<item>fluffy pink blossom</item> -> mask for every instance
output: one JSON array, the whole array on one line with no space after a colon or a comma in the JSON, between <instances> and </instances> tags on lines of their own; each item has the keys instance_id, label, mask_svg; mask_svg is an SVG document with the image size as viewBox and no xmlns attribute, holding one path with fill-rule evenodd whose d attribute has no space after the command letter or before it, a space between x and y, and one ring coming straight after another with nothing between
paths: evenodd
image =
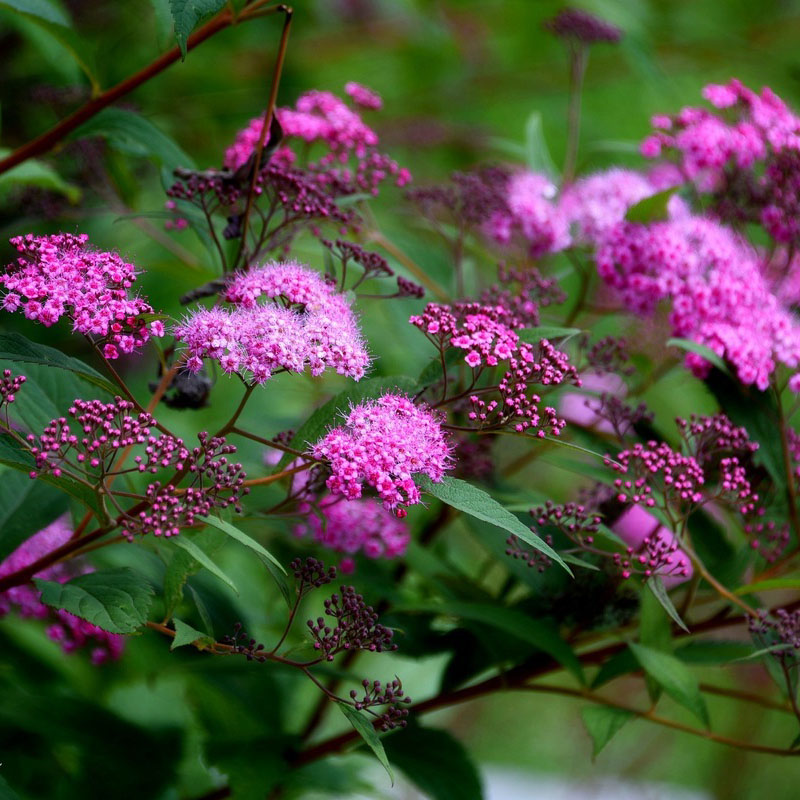
<instances>
[{"instance_id":1,"label":"fluffy pink blossom","mask_svg":"<svg viewBox=\"0 0 800 800\"><path fill-rule=\"evenodd\" d=\"M41 603L39 591L32 584L24 584L0 592L0 618L13 611L23 617L50 621L47 631L49 637L59 643L67 654L85 646L92 646L91 657L92 663L99 664L109 659L119 659L124 647L124 637L110 633L61 609L55 610ZM73 532L66 518L60 518L25 541L0 564L0 578L23 569L68 541ZM64 583L79 575L94 571L87 564L77 567L74 561L55 564L40 571L36 576L44 580Z\"/></svg>"},{"instance_id":2,"label":"fluffy pink blossom","mask_svg":"<svg viewBox=\"0 0 800 800\"><path fill-rule=\"evenodd\" d=\"M346 297L341 294L318 273L295 262L271 264L234 276L223 297L234 304L233 308L216 307L192 312L174 331L176 337L185 342L189 356L187 368L198 372L205 357L217 360L225 372L249 374L254 382L263 383L276 371L303 372L307 367L313 376L319 375L328 368L358 380L369 366L369 357L354 314ZM259 303L262 298L269 302Z\"/></svg>"},{"instance_id":3,"label":"fluffy pink blossom","mask_svg":"<svg viewBox=\"0 0 800 800\"><path fill-rule=\"evenodd\" d=\"M398 394L386 394L375 400L370 400L352 408L343 425L332 429L310 449L314 457L329 461L332 473L326 484L333 494L343 494L349 500L361 498L364 483L374 488L386 507L402 517L406 515L404 506L421 503L421 494L413 479L414 474L425 473L433 482L441 482L445 472L452 468L451 447L437 414L423 405L416 405L408 398Z\"/></svg>"},{"instance_id":4,"label":"fluffy pink blossom","mask_svg":"<svg viewBox=\"0 0 800 800\"><path fill-rule=\"evenodd\" d=\"M317 542L336 552L352 555L360 552L370 559L393 559L403 556L411 539L407 525L373 497L350 501L340 497L329 496L318 502L316 511L308 514L304 523L296 528L296 533L301 536L310 533Z\"/></svg>"},{"instance_id":5,"label":"fluffy pink blossom","mask_svg":"<svg viewBox=\"0 0 800 800\"><path fill-rule=\"evenodd\" d=\"M358 83L350 81L345 86L345 92L352 100L357 105L367 110L379 110L384 106L380 95L366 87Z\"/></svg>"},{"instance_id":6,"label":"fluffy pink blossom","mask_svg":"<svg viewBox=\"0 0 800 800\"><path fill-rule=\"evenodd\" d=\"M12 239L11 244L22 254L0 274L0 283L7 291L1 304L9 311L21 310L26 317L50 327L64 315L71 319L74 331L97 339L104 344L103 352L107 359L116 359L120 353L131 353L146 343L151 336L163 336L164 330L161 321L146 322L140 315L152 313L153 309L146 301L130 293L137 274L134 265L123 261L118 254L89 249L87 235L60 234L39 237L29 234Z\"/></svg>"}]
</instances>

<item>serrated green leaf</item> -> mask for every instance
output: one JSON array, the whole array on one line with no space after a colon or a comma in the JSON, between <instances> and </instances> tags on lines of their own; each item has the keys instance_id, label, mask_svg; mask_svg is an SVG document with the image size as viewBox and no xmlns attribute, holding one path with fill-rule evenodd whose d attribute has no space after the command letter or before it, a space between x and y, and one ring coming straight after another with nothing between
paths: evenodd
<instances>
[{"instance_id":1,"label":"serrated green leaf","mask_svg":"<svg viewBox=\"0 0 800 800\"><path fill-rule=\"evenodd\" d=\"M410 393L418 389L417 381L405 376L381 377L361 380L354 386L340 393L316 410L297 431L291 441L290 446L295 449L304 450L324 436L330 428L338 423L342 414L348 412L350 407L366 400L376 398L388 392L395 391L403 393ZM285 454L275 468L275 472L281 471L294 457L290 454Z\"/></svg>"},{"instance_id":2,"label":"serrated green leaf","mask_svg":"<svg viewBox=\"0 0 800 800\"><path fill-rule=\"evenodd\" d=\"M726 374L730 376L730 371L722 358L709 347L703 344L684 338L671 338L665 343L669 347L676 347L687 352L693 353L700 356Z\"/></svg>"},{"instance_id":3,"label":"serrated green leaf","mask_svg":"<svg viewBox=\"0 0 800 800\"><path fill-rule=\"evenodd\" d=\"M173 650L178 647L195 644L197 645L198 649L204 649L213 644L213 638L195 629L178 618L173 618L173 622L175 631L175 634L169 650Z\"/></svg>"},{"instance_id":4,"label":"serrated green leaf","mask_svg":"<svg viewBox=\"0 0 800 800\"><path fill-rule=\"evenodd\" d=\"M677 187L673 187L654 194L641 200L629 208L625 216L625 220L629 222L646 224L653 222L662 221L668 219L668 205L671 198L677 191Z\"/></svg>"},{"instance_id":5,"label":"serrated green leaf","mask_svg":"<svg viewBox=\"0 0 800 800\"><path fill-rule=\"evenodd\" d=\"M629 647L642 668L651 678L659 684L670 697L693 713L706 727L711 727L707 706L700 690L698 681L682 661L673 655L638 644L630 643Z\"/></svg>"},{"instance_id":6,"label":"serrated green leaf","mask_svg":"<svg viewBox=\"0 0 800 800\"><path fill-rule=\"evenodd\" d=\"M238 595L238 590L232 580L195 542L182 535L172 537L172 542L178 547L184 550L195 560L226 584Z\"/></svg>"},{"instance_id":7,"label":"serrated green leaf","mask_svg":"<svg viewBox=\"0 0 800 800\"><path fill-rule=\"evenodd\" d=\"M556 627L544 621L535 619L516 609L502 606L482 603L456 602L447 601L428 608L433 613L449 614L465 619L483 623L497 628L530 644L551 656L576 676L581 683L586 684L581 663L572 649L560 636Z\"/></svg>"},{"instance_id":8,"label":"serrated green leaf","mask_svg":"<svg viewBox=\"0 0 800 800\"><path fill-rule=\"evenodd\" d=\"M372 724L366 716L345 703L337 702L336 705L375 755L388 774L393 786L394 782L394 775L385 752L384 747Z\"/></svg>"},{"instance_id":9,"label":"serrated green leaf","mask_svg":"<svg viewBox=\"0 0 800 800\"><path fill-rule=\"evenodd\" d=\"M170 8L174 23L175 36L184 60L187 53L187 39L199 22L205 18L218 12L225 4L226 0L170 0Z\"/></svg>"},{"instance_id":10,"label":"serrated green leaf","mask_svg":"<svg viewBox=\"0 0 800 800\"><path fill-rule=\"evenodd\" d=\"M689 634L689 629L683 621L674 606L667 592L662 579L659 575L654 575L646 581L646 585L672 620L681 628Z\"/></svg>"},{"instance_id":11,"label":"serrated green leaf","mask_svg":"<svg viewBox=\"0 0 800 800\"><path fill-rule=\"evenodd\" d=\"M581 717L593 743L593 759L597 757L602 750L615 734L629 721L635 717L634 713L626 710L607 706L592 705L581 708Z\"/></svg>"},{"instance_id":12,"label":"serrated green leaf","mask_svg":"<svg viewBox=\"0 0 800 800\"><path fill-rule=\"evenodd\" d=\"M483 792L479 773L466 748L446 730L410 725L382 740L387 755L392 764L404 772L426 797L432 800L482 800Z\"/></svg>"},{"instance_id":13,"label":"serrated green leaf","mask_svg":"<svg viewBox=\"0 0 800 800\"><path fill-rule=\"evenodd\" d=\"M263 546L230 523L214 516L200 517L205 523L219 530L254 551L260 556L273 564L286 576L286 571L277 558L268 551Z\"/></svg>"},{"instance_id":14,"label":"serrated green leaf","mask_svg":"<svg viewBox=\"0 0 800 800\"><path fill-rule=\"evenodd\" d=\"M130 568L124 567L85 574L63 584L34 578L34 582L41 593L41 601L46 605L69 612L111 633L123 634L132 633L146 623L153 595L153 588L144 577Z\"/></svg>"},{"instance_id":15,"label":"serrated green leaf","mask_svg":"<svg viewBox=\"0 0 800 800\"><path fill-rule=\"evenodd\" d=\"M195 166L192 158L172 139L146 118L132 111L116 108L106 108L78 128L71 134L71 138L101 137L107 140L112 147L126 154L150 158L170 171L179 166L191 168Z\"/></svg>"},{"instance_id":16,"label":"serrated green leaf","mask_svg":"<svg viewBox=\"0 0 800 800\"><path fill-rule=\"evenodd\" d=\"M75 204L80 200L81 194L80 189L62 178L52 167L41 161L34 159L29 159L0 175L0 197L5 196L10 189L17 187L33 187L46 190L64 196L70 203ZM7 156L11 151L6 148L0 148L0 158Z\"/></svg>"},{"instance_id":17,"label":"serrated green leaf","mask_svg":"<svg viewBox=\"0 0 800 800\"><path fill-rule=\"evenodd\" d=\"M0 563L24 541L53 522L68 510L69 504L68 496L55 488L39 481L33 480L20 472L14 471L0 475Z\"/></svg>"},{"instance_id":18,"label":"serrated green leaf","mask_svg":"<svg viewBox=\"0 0 800 800\"><path fill-rule=\"evenodd\" d=\"M425 474L416 476L416 481L420 488L436 497L446 504L508 532L513 534L560 565L572 576L572 571L555 550L534 533L515 516L500 505L486 492L462 480L446 476L441 483L434 483Z\"/></svg>"}]
</instances>

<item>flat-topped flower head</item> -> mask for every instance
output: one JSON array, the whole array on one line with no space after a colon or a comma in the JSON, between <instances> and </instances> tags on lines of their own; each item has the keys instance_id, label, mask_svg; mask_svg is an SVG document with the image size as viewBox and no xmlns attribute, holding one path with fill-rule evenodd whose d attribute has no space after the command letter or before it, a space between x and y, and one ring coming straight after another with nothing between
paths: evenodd
<instances>
[{"instance_id":1,"label":"flat-topped flower head","mask_svg":"<svg viewBox=\"0 0 800 800\"><path fill-rule=\"evenodd\" d=\"M189 356L186 366L195 373L202 368L204 358L216 359L225 372L249 376L253 382L262 383L278 371L302 372L307 368L315 377L329 368L358 380L364 375L369 363L369 356L350 302L318 273L296 262L276 262L234 276L222 297L233 304L232 308L217 307L193 312L174 331L176 337L185 342Z\"/></svg>"},{"instance_id":2,"label":"flat-topped flower head","mask_svg":"<svg viewBox=\"0 0 800 800\"><path fill-rule=\"evenodd\" d=\"M65 316L71 319L74 331L91 337L103 345L105 358L116 359L121 353L130 354L145 344L151 336L163 336L164 326L159 320L148 322L141 315L153 313L153 309L147 302L130 293L137 276L136 268L115 253L93 250L87 246L88 236L62 233L48 236L24 235L10 240L21 255L0 274L0 284L7 290L1 304L8 311L20 310L29 319L35 320L49 327Z\"/></svg>"},{"instance_id":3,"label":"flat-topped flower head","mask_svg":"<svg viewBox=\"0 0 800 800\"><path fill-rule=\"evenodd\" d=\"M352 408L343 425L332 429L310 449L314 457L329 461L332 473L326 484L333 494L341 494L351 500L361 497L364 483L374 488L386 507L400 516L405 516L405 506L421 502L421 493L413 479L414 474L424 474L437 483L452 466L451 447L438 415L426 406L416 405L404 395L388 393L375 400L369 400Z\"/></svg>"},{"instance_id":4,"label":"flat-topped flower head","mask_svg":"<svg viewBox=\"0 0 800 800\"><path fill-rule=\"evenodd\" d=\"M604 43L616 44L622 39L622 30L605 20L582 9L564 8L555 17L545 22L544 27L558 37L571 42L577 42L585 44Z\"/></svg>"}]
</instances>

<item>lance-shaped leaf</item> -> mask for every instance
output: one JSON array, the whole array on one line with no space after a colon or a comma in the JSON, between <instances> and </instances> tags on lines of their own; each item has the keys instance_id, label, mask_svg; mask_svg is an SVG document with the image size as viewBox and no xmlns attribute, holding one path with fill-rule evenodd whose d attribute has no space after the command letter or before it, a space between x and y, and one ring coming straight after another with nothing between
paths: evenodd
<instances>
[{"instance_id":1,"label":"lance-shaped leaf","mask_svg":"<svg viewBox=\"0 0 800 800\"><path fill-rule=\"evenodd\" d=\"M346 703L336 702L337 706L374 754L387 772L393 784L394 782L394 775L385 752L383 745L369 718Z\"/></svg>"}]
</instances>

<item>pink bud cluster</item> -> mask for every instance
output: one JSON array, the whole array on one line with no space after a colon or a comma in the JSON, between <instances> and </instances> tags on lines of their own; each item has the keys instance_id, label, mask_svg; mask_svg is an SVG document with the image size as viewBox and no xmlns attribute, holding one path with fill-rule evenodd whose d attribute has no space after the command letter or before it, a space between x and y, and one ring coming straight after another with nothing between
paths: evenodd
<instances>
[{"instance_id":1,"label":"pink bud cluster","mask_svg":"<svg viewBox=\"0 0 800 800\"><path fill-rule=\"evenodd\" d=\"M498 265L497 283L490 286L480 294L480 305L492 307L499 312L498 321L512 328L538 326L540 321L539 312L540 308L564 303L567 297L554 278L545 278L536 268L514 269L502 263Z\"/></svg>"},{"instance_id":2,"label":"pink bud cluster","mask_svg":"<svg viewBox=\"0 0 800 800\"><path fill-rule=\"evenodd\" d=\"M109 633L94 625L63 610L54 610L41 603L39 591L32 584L24 584L0 592L0 618L13 611L25 618L48 620L47 636L59 643L67 654L84 647L92 646L91 658L92 664L100 664L109 659L119 659L124 647L124 637ZM0 564L0 577L18 572L67 542L73 533L66 518L60 518L24 542ZM40 579L62 583L93 570L87 564L77 568L74 561L53 564L36 574Z\"/></svg>"},{"instance_id":3,"label":"pink bud cluster","mask_svg":"<svg viewBox=\"0 0 800 800\"><path fill-rule=\"evenodd\" d=\"M326 483L330 491L352 500L361 497L364 483L374 488L386 507L400 517L407 515L404 506L421 503L421 494L413 479L413 475L423 473L435 482L441 482L445 472L452 468L451 448L438 416L427 407L413 404L407 397L391 393L353 407L342 426L331 429L311 450L313 457L329 461L332 472Z\"/></svg>"},{"instance_id":4,"label":"pink bud cluster","mask_svg":"<svg viewBox=\"0 0 800 800\"><path fill-rule=\"evenodd\" d=\"M228 456L236 452L236 447L226 443L224 437L212 437L202 431L198 436L200 444L189 451L180 439L173 440L172 452L179 454L181 461L172 465L177 469L189 475L191 483L187 488L177 488L173 484L164 485L158 480L147 487L145 498L146 507L135 515L125 514L122 524L122 533L131 541L135 535L175 536L182 530L195 524L197 517L208 516L214 508L225 509L232 505L236 512L241 512L240 499L249 491L244 482L246 476L240 463L229 461ZM141 463L139 469L144 470Z\"/></svg>"},{"instance_id":5,"label":"pink bud cluster","mask_svg":"<svg viewBox=\"0 0 800 800\"><path fill-rule=\"evenodd\" d=\"M211 358L219 362L224 372L250 375L255 383L263 383L276 371L302 372L308 367L312 375L320 375L327 367L357 380L363 376L369 364L369 357L358 327L357 319L345 296L341 294L318 273L295 262L269 264L235 276L223 296L235 306L231 309L219 307L196 310L174 329L175 336L186 343L188 353L187 368L195 373L202 368L204 358ZM274 302L258 304L261 297Z\"/></svg>"},{"instance_id":6,"label":"pink bud cluster","mask_svg":"<svg viewBox=\"0 0 800 800\"><path fill-rule=\"evenodd\" d=\"M328 496L317 503L316 508L307 507L309 512L304 522L294 530L300 537L310 533L316 542L336 552L352 555L360 552L369 559L394 559L404 555L410 540L410 535L407 525L390 512L380 503L373 498L349 501L342 498ZM340 568L345 572L352 570L352 559L344 559Z\"/></svg>"},{"instance_id":7,"label":"pink bud cluster","mask_svg":"<svg viewBox=\"0 0 800 800\"><path fill-rule=\"evenodd\" d=\"M789 311L781 306L763 276L755 252L726 228L708 219L692 218L645 225L622 223L613 228L604 239L596 254L598 271L607 282L619 291L626 305L637 313L651 313L661 298L671 299L670 321L674 335L692 340L707 346L735 366L740 380L764 391L779 361L794 369L800 362L800 328ZM685 360L700 377L708 372L710 364L699 355L689 354Z\"/></svg>"},{"instance_id":8,"label":"pink bud cluster","mask_svg":"<svg viewBox=\"0 0 800 800\"><path fill-rule=\"evenodd\" d=\"M153 308L141 298L129 294L137 275L135 267L114 253L97 251L87 247L88 236L63 233L49 236L28 235L13 238L10 243L22 254L0 274L0 283L7 291L2 302L5 309L12 312L21 309L26 317L50 327L63 316L69 316L76 332L104 341L103 353L107 359L117 359L121 353L129 354L145 344L151 336L164 336L164 327L159 319L148 323L141 315L153 313Z\"/></svg>"},{"instance_id":9,"label":"pink bud cluster","mask_svg":"<svg viewBox=\"0 0 800 800\"><path fill-rule=\"evenodd\" d=\"M321 143L325 151L318 161L307 165L321 183L344 183L353 185L356 191L366 191L377 194L379 184L391 176L399 187L406 185L411 179L410 173L384 154L377 151L378 137L374 130L364 122L359 113L331 92L314 90L305 93L298 98L295 108L278 108L276 115L290 147L293 139L309 144ZM256 118L238 134L233 145L225 153L225 166L235 169L245 163L258 143L263 129L263 118ZM380 109L382 102L377 94L357 84L348 83L345 91L356 105L373 110ZM282 147L280 157L291 164L297 156L287 147Z\"/></svg>"},{"instance_id":10,"label":"pink bud cluster","mask_svg":"<svg viewBox=\"0 0 800 800\"><path fill-rule=\"evenodd\" d=\"M14 403L16 394L26 381L26 376L22 375L15 376L10 369L4 369L0 381L0 405Z\"/></svg>"}]
</instances>

